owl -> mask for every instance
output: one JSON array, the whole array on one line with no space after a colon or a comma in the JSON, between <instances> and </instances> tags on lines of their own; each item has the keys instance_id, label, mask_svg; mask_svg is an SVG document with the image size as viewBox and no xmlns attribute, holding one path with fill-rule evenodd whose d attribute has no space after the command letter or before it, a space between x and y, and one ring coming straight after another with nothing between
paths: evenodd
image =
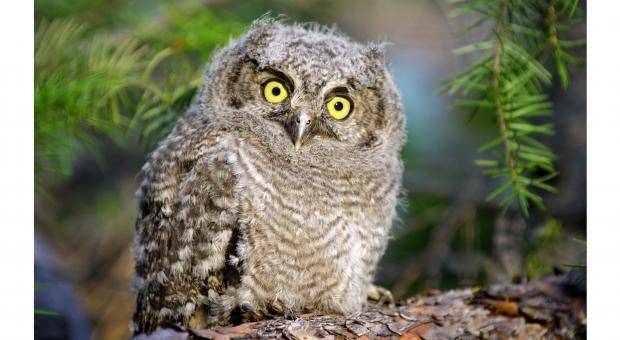
<instances>
[{"instance_id":1,"label":"owl","mask_svg":"<svg viewBox=\"0 0 620 340\"><path fill-rule=\"evenodd\" d=\"M168 137L159 144L142 169L143 180L138 191L139 206L134 247L137 305L132 324L134 333L152 332L162 320L190 327L209 327L277 313L295 315L308 312L348 315L362 311L373 288L372 280L388 239L398 200L403 169L399 154L405 139L403 115L399 95L386 66L383 45L358 43L334 29L312 24L285 24L277 20L260 19L252 24L247 33L214 55L205 75L204 82L193 103Z\"/></svg>"}]
</instances>

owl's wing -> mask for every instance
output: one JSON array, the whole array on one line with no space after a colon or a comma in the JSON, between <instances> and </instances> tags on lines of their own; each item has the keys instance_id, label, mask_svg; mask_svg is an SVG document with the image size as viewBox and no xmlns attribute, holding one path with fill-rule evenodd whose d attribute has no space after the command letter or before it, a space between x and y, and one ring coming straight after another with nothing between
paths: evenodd
<instances>
[{"instance_id":1,"label":"owl's wing","mask_svg":"<svg viewBox=\"0 0 620 340\"><path fill-rule=\"evenodd\" d=\"M186 326L199 307L207 303L207 295L220 291L228 277L238 277L238 275L222 275L232 270L226 262L227 254L234 251L238 207L235 190L236 178L227 161L226 150L218 146L216 132L210 131L206 118L190 114L185 116L168 138L161 143L143 169L144 180L139 191L140 207L136 227L136 243L134 247L136 262L136 287L138 292L137 307L134 316L134 333L152 332L160 321L178 322Z\"/></svg>"}]
</instances>

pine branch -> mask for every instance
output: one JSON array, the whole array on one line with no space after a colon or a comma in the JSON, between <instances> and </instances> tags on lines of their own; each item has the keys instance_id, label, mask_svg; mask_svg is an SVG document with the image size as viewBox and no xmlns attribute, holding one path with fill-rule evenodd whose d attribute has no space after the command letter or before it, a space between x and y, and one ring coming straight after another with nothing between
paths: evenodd
<instances>
[{"instance_id":1,"label":"pine branch","mask_svg":"<svg viewBox=\"0 0 620 340\"><path fill-rule=\"evenodd\" d=\"M121 146L137 135L147 148L151 147L171 130L177 119L187 108L200 83L204 63L214 47L226 43L231 35L240 32L243 26L231 17L218 17L198 3L189 6L166 6L158 3L167 20L136 21L143 25L154 22L167 27L131 27L125 32L115 27L91 27L72 18L73 14L61 19L40 19L35 28L35 185L38 194L45 194L44 184L51 178L61 178L71 174L75 157L85 151L101 163L105 163L98 150L101 137L109 138ZM115 21L111 18L100 18L102 23Z\"/></svg>"},{"instance_id":2,"label":"pine branch","mask_svg":"<svg viewBox=\"0 0 620 340\"><path fill-rule=\"evenodd\" d=\"M480 29L479 22L495 22L491 38L459 48L454 51L455 55L478 54L482 57L470 67L445 82L441 90L450 94L460 94L461 98L455 101L456 106L470 111L472 115L491 115L497 120L498 136L481 147L480 152L490 153L490 158L477 160L476 164L486 168L483 173L502 180L498 188L487 196L487 200L499 199L499 204L504 210L516 203L527 217L531 203L545 210L542 198L536 191L556 192L555 188L547 182L558 174L554 166L555 153L537 139L537 135L554 135L554 126L539 118L552 115L552 104L545 93L552 82L552 76L545 66L548 55L553 57L561 83L565 88L568 83L567 63L577 63L577 59L565 51L566 46L577 47L579 41L565 42L559 39L559 33L570 17L561 22L558 14L570 10L572 15L576 0L551 0L532 2L509 0L479 0L470 2L462 2L455 11L459 14L466 13L483 18L475 19L474 26ZM472 26L465 29L471 33Z\"/></svg>"},{"instance_id":3,"label":"pine branch","mask_svg":"<svg viewBox=\"0 0 620 340\"><path fill-rule=\"evenodd\" d=\"M508 134L509 134L504 117L503 106L501 100L500 80L501 78L501 68L503 48L502 43L502 38L505 28L505 23L508 13L509 0L501 0L500 18L498 19L499 25L496 35L497 39L495 45L495 53L493 65L493 71L492 86L495 99L495 107L502 140L505 147L506 160L513 185L517 183L518 178L515 168L515 162L513 157Z\"/></svg>"},{"instance_id":4,"label":"pine branch","mask_svg":"<svg viewBox=\"0 0 620 340\"><path fill-rule=\"evenodd\" d=\"M140 46L134 39L124 39L120 42L101 35L86 37L86 26L71 19L60 19L49 22L42 21L35 30L35 173L39 178L45 170L54 174L67 175L71 173L72 158L84 148L97 157L95 133L102 133L114 139L120 140L119 127L123 125L131 109L133 96L140 88L138 81L147 57L147 48Z\"/></svg>"}]
</instances>

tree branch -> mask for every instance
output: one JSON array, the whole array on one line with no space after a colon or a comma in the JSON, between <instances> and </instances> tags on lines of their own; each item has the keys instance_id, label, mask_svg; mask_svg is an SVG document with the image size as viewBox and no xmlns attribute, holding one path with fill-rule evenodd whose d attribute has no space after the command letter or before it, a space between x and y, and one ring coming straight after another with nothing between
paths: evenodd
<instances>
[{"instance_id":1,"label":"tree branch","mask_svg":"<svg viewBox=\"0 0 620 340\"><path fill-rule=\"evenodd\" d=\"M503 43L502 39L505 27L505 23L508 13L508 0L502 0L500 4L500 12L498 22L498 29L496 33L497 40L495 47L495 53L493 65L493 71L492 86L495 99L495 105L497 117L503 144L505 149L507 166L510 172L511 180L513 186L517 184L518 177L515 168L514 160L510 146L508 131L504 117L503 106L501 99L501 86L500 82L501 78L501 68L503 49Z\"/></svg>"},{"instance_id":2,"label":"tree branch","mask_svg":"<svg viewBox=\"0 0 620 340\"><path fill-rule=\"evenodd\" d=\"M373 339L444 339L465 338L532 339L553 338L586 339L586 290L583 270L573 270L563 275L551 275L527 284L495 285L479 289L461 289L441 293L436 292L418 295L396 304L370 304L367 310L359 315L348 317L329 315L302 315L293 319L277 318L221 328L193 330L167 324L151 335L138 335L134 340L163 339L241 339L260 338L293 339L352 339L356 338Z\"/></svg>"}]
</instances>

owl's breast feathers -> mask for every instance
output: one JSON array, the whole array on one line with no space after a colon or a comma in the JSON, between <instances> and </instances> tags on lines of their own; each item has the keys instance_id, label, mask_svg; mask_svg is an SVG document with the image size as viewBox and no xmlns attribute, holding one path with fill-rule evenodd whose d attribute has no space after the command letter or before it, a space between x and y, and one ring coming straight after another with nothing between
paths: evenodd
<instances>
[{"instance_id":1,"label":"owl's breast feathers","mask_svg":"<svg viewBox=\"0 0 620 340\"><path fill-rule=\"evenodd\" d=\"M144 167L144 181L139 192L140 206L134 250L136 261L136 286L138 293L138 305L134 320L134 331L140 332L153 330L159 320L198 325L223 322L237 306L248 306L257 311L266 311L275 301L293 313L306 311L348 313L358 312L364 304L378 261L384 250L395 209L397 192L400 185L401 165L396 156L391 162L369 160L365 165L342 167L337 164L298 162L279 156L252 136L211 129L207 121L187 116L158 148Z\"/></svg>"},{"instance_id":2,"label":"owl's breast feathers","mask_svg":"<svg viewBox=\"0 0 620 340\"><path fill-rule=\"evenodd\" d=\"M329 163L297 161L278 155L254 139L228 136L218 138L218 148L226 149L227 161L237 180L236 189L239 207L238 224L240 232L239 244L241 263L241 282L237 291L237 300L260 309L267 308L276 298L287 309L296 312L307 310L344 313L358 312L362 307L378 261L385 248L387 237L395 211L396 197L400 179L400 163L373 163L383 165L373 168L364 165L341 167L338 160Z\"/></svg>"}]
</instances>

